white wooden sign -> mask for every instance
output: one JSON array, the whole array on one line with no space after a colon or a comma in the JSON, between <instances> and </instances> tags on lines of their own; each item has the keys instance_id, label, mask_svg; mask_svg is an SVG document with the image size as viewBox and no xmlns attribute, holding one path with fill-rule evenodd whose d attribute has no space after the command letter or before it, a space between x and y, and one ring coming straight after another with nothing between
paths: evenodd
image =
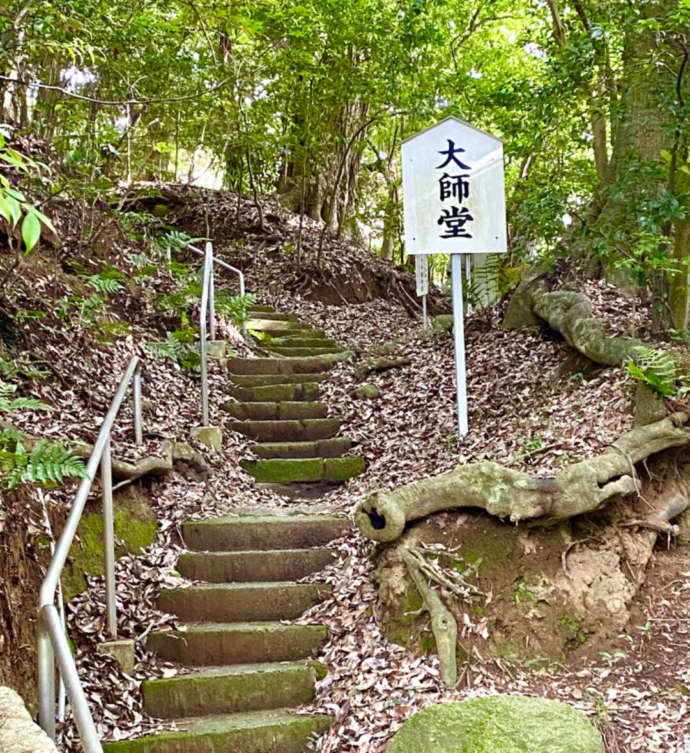
<instances>
[{"instance_id":1,"label":"white wooden sign","mask_svg":"<svg viewBox=\"0 0 690 753\"><path fill-rule=\"evenodd\" d=\"M434 126L407 139L402 145L402 162L405 244L406 254L499 253L507 251L503 153L503 146L500 140L454 117L448 117Z\"/></svg>"},{"instance_id":2,"label":"white wooden sign","mask_svg":"<svg viewBox=\"0 0 690 753\"><path fill-rule=\"evenodd\" d=\"M428 261L427 256L423 254L415 256L416 288L416 292L417 296L424 296L428 294L429 286Z\"/></svg>"},{"instance_id":3,"label":"white wooden sign","mask_svg":"<svg viewBox=\"0 0 690 753\"><path fill-rule=\"evenodd\" d=\"M503 253L507 251L503 148L501 140L450 116L434 126L407 139L402 146L402 161L405 243L406 253L416 255L446 253L451 255L458 424L458 435L460 439L468 432L461 254ZM417 267L418 293L420 263Z\"/></svg>"}]
</instances>

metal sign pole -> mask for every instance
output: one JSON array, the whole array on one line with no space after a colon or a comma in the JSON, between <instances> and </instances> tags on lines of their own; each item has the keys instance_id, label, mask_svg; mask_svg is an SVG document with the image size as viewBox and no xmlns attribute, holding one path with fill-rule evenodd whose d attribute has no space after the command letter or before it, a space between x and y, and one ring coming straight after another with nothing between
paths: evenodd
<instances>
[{"instance_id":1,"label":"metal sign pole","mask_svg":"<svg viewBox=\"0 0 690 753\"><path fill-rule=\"evenodd\" d=\"M423 321L423 328L426 329L428 325L427 304L427 296L426 294L422 296Z\"/></svg>"},{"instance_id":2,"label":"metal sign pole","mask_svg":"<svg viewBox=\"0 0 690 753\"><path fill-rule=\"evenodd\" d=\"M454 252L451 256L452 282L452 293L454 324L456 379L457 396L458 428L459 438L464 437L468 430L466 376L464 330L463 296L462 289L462 255Z\"/></svg>"},{"instance_id":3,"label":"metal sign pole","mask_svg":"<svg viewBox=\"0 0 690 753\"><path fill-rule=\"evenodd\" d=\"M471 254L465 254L465 273L466 283L468 290L467 312L468 316L471 312L472 314L472 309L470 301L470 296L471 284L472 280L471 273L472 265Z\"/></svg>"}]
</instances>

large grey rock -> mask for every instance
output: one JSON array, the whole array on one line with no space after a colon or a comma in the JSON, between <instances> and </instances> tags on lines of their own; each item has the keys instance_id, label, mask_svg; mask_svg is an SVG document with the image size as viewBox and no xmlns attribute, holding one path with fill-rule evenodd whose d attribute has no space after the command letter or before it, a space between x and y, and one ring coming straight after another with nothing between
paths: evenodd
<instances>
[{"instance_id":1,"label":"large grey rock","mask_svg":"<svg viewBox=\"0 0 690 753\"><path fill-rule=\"evenodd\" d=\"M23 700L16 691L8 687L0 687L0 751L6 753L57 753L57 749L54 744L42 729L34 723L26 708Z\"/></svg>"},{"instance_id":2,"label":"large grey rock","mask_svg":"<svg viewBox=\"0 0 690 753\"><path fill-rule=\"evenodd\" d=\"M431 706L419 712L406 721L387 746L387 753L418 753L425 751L436 753L605 753L601 735L584 714L565 704L545 699L514 695L494 695L486 697Z\"/></svg>"}]
</instances>

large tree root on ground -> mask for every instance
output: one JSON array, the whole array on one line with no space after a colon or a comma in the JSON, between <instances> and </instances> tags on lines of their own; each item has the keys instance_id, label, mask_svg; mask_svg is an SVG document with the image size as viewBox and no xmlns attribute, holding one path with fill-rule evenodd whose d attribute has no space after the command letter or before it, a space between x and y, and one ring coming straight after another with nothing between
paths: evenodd
<instances>
[{"instance_id":1,"label":"large tree root on ground","mask_svg":"<svg viewBox=\"0 0 690 753\"><path fill-rule=\"evenodd\" d=\"M504 328L509 329L539 325L541 319L560 333L570 345L594 362L605 365L621 365L632 358L634 347L643 343L634 339L622 337L608 337L601 322L592 316L592 306L588 297L580 292L562 290L550 291L544 269L536 268L523 279L509 303L503 322Z\"/></svg>"},{"instance_id":2,"label":"large tree root on ground","mask_svg":"<svg viewBox=\"0 0 690 753\"><path fill-rule=\"evenodd\" d=\"M377 491L365 498L358 507L355 516L356 523L366 536L377 541L393 541L403 533L407 521L421 518L437 511L453 508L481 508L493 515L514 522L539 519L542 523L551 523L596 510L614 495L634 493L640 489L634 465L659 451L690 444L690 428L685 426L688 418L686 414L676 413L660 421L634 429L624 434L602 454L571 465L553 478L540 479L487 460L462 466L439 475L403 486L389 492Z\"/></svg>"},{"instance_id":3,"label":"large tree root on ground","mask_svg":"<svg viewBox=\"0 0 690 753\"><path fill-rule=\"evenodd\" d=\"M413 552L404 547L401 553L411 577L423 601L424 607L430 615L432 631L435 640L440 663L441 680L447 688L453 689L457 681L457 623L451 612L445 605L436 591L427 580L420 567L418 559Z\"/></svg>"}]
</instances>

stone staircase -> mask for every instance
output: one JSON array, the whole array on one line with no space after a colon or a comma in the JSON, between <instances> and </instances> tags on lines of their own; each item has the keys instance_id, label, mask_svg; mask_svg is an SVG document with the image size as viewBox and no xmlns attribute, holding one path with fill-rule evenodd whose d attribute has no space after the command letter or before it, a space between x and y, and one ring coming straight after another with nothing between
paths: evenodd
<instances>
[{"instance_id":1,"label":"stone staircase","mask_svg":"<svg viewBox=\"0 0 690 753\"><path fill-rule=\"evenodd\" d=\"M225 403L224 408L234 419L229 427L255 441L250 448L254 458L243 460L241 466L259 482L278 486L295 485L315 491L317 487L343 482L365 470L362 456L343 456L351 447L351 439L337 436L342 422L338 417L329 417L327 404L319 401L320 385L334 364L349 357L350 353L339 346L321 331L305 326L294 316L276 312L269 307L257 306L250 309L250 319L245 325L269 356L261 358L231 358L228 363L231 385L229 393L236 400Z\"/></svg>"},{"instance_id":2,"label":"stone staircase","mask_svg":"<svg viewBox=\"0 0 690 753\"><path fill-rule=\"evenodd\" d=\"M328 585L295 582L332 562L336 553L325 546L348 531L348 519L336 515L239 516L186 523L182 532L189 551L181 556L177 568L185 576L203 583L184 588L162 590L159 607L178 616L182 623L178 628L150 633L147 646L165 660L182 664L189 672L172 677L145 681L142 690L145 710L152 716L175 721L176 729L135 739L104 744L105 753L303 753L311 737L324 733L332 721L329 716L297 714L293 709L312 700L319 666L309 659L326 639L326 628L319 625L298 625L289 622L330 593Z\"/></svg>"}]
</instances>

